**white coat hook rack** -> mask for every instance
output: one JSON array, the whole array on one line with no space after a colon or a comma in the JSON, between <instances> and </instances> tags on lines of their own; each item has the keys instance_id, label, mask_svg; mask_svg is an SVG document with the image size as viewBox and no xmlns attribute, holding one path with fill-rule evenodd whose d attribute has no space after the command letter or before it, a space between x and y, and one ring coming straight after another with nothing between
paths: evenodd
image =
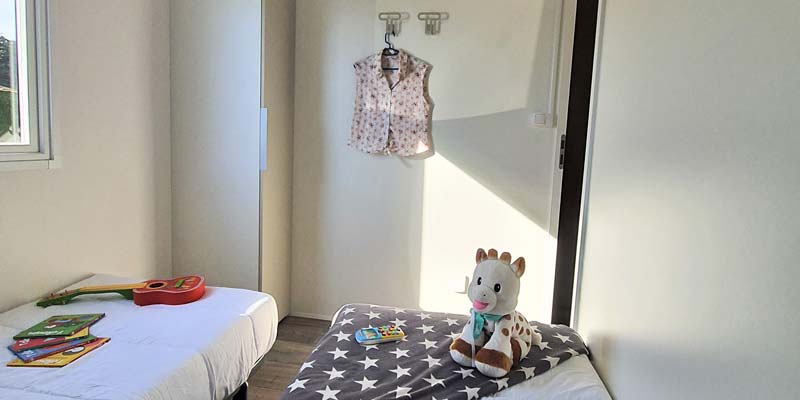
<instances>
[{"instance_id":1,"label":"white coat hook rack","mask_svg":"<svg viewBox=\"0 0 800 400\"><path fill-rule=\"evenodd\" d=\"M378 15L378 19L385 22L386 29L386 33L391 34L394 36L399 36L401 29L402 21L409 19L409 14L404 12L380 12Z\"/></svg>"},{"instance_id":2,"label":"white coat hook rack","mask_svg":"<svg viewBox=\"0 0 800 400\"><path fill-rule=\"evenodd\" d=\"M428 35L436 35L440 33L441 29L441 21L449 19L449 13L445 12L419 12L418 15L418 19L425 22L425 33Z\"/></svg>"}]
</instances>

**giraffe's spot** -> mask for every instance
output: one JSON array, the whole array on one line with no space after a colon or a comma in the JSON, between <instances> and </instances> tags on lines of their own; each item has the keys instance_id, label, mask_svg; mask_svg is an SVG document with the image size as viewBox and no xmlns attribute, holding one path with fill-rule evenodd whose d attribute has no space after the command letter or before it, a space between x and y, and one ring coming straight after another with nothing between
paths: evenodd
<instances>
[{"instance_id":1,"label":"giraffe's spot","mask_svg":"<svg viewBox=\"0 0 800 400\"><path fill-rule=\"evenodd\" d=\"M517 364L519 362L521 355L521 348L519 343L516 338L512 338L510 342L511 342L512 352L513 364Z\"/></svg>"},{"instance_id":2,"label":"giraffe's spot","mask_svg":"<svg viewBox=\"0 0 800 400\"><path fill-rule=\"evenodd\" d=\"M507 354L494 350L485 348L476 354L475 361L497 368L507 371L510 370L512 363Z\"/></svg>"},{"instance_id":3,"label":"giraffe's spot","mask_svg":"<svg viewBox=\"0 0 800 400\"><path fill-rule=\"evenodd\" d=\"M509 336L509 332L507 328L503 328L502 330L502 334L506 336Z\"/></svg>"}]
</instances>

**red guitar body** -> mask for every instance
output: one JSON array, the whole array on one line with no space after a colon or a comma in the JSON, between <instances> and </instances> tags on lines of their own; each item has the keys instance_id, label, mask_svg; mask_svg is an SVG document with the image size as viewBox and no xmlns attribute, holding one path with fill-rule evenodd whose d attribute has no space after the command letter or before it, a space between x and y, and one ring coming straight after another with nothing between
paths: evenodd
<instances>
[{"instance_id":1,"label":"red guitar body","mask_svg":"<svg viewBox=\"0 0 800 400\"><path fill-rule=\"evenodd\" d=\"M203 277L199 276L187 276L170 280L151 280L144 282L142 287L133 289L133 300L135 304L142 306L154 304L178 305L192 302L201 298L205 291L205 281Z\"/></svg>"}]
</instances>

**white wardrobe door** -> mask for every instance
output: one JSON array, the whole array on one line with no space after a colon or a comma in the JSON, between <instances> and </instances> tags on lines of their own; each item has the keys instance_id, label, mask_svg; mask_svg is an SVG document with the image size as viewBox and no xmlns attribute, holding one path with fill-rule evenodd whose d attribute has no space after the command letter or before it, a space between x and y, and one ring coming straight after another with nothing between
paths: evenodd
<instances>
[{"instance_id":1,"label":"white wardrobe door","mask_svg":"<svg viewBox=\"0 0 800 400\"><path fill-rule=\"evenodd\" d=\"M173 270L175 275L203 274L210 285L258 289L259 247L259 148L261 28L261 0L171 0L171 83L173 250Z\"/></svg>"}]
</instances>

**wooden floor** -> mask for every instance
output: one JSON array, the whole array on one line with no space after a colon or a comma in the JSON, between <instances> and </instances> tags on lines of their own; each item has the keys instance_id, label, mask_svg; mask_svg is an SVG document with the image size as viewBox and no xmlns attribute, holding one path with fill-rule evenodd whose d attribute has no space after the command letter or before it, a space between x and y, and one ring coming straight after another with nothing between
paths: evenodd
<instances>
[{"instance_id":1,"label":"wooden floor","mask_svg":"<svg viewBox=\"0 0 800 400\"><path fill-rule=\"evenodd\" d=\"M287 317L279 324L277 338L275 344L252 374L249 380L248 400L267 400L278 399L286 386L290 384L305 359L313 349L316 342L330 328L330 321L293 317Z\"/></svg>"}]
</instances>

